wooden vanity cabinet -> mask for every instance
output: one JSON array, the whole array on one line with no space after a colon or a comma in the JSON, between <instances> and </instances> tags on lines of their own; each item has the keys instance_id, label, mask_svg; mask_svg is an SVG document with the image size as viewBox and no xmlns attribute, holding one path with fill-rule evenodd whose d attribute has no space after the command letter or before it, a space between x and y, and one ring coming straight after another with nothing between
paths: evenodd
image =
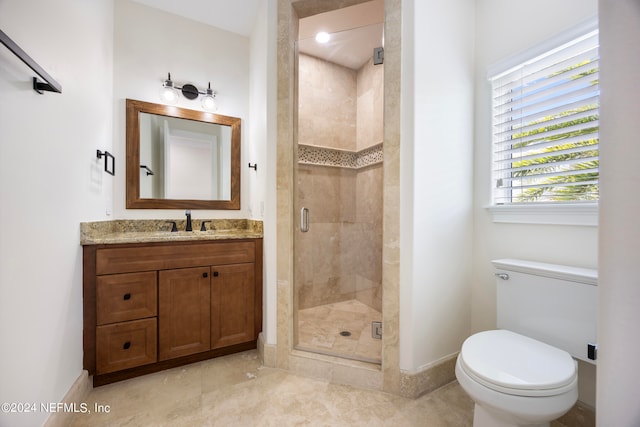
<instances>
[{"instance_id":1,"label":"wooden vanity cabinet","mask_svg":"<svg viewBox=\"0 0 640 427\"><path fill-rule=\"evenodd\" d=\"M262 239L90 245L83 246L84 356L84 367L92 376L96 386L209 358L255 348L262 323Z\"/></svg>"}]
</instances>

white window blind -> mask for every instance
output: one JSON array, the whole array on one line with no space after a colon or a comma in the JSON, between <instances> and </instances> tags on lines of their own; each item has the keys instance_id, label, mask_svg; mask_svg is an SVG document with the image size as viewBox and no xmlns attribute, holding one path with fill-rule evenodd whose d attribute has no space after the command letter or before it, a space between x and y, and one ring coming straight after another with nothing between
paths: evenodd
<instances>
[{"instance_id":1,"label":"white window blind","mask_svg":"<svg viewBox=\"0 0 640 427\"><path fill-rule=\"evenodd\" d=\"M598 200L599 154L599 54L597 29L495 76L490 78L493 98L493 205L543 203L564 203L593 202Z\"/></svg>"}]
</instances>

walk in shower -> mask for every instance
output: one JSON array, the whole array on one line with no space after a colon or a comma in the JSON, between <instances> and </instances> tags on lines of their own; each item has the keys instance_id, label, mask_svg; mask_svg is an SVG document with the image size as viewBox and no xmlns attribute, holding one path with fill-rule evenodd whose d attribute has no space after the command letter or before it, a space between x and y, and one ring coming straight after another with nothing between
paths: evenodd
<instances>
[{"instance_id":1,"label":"walk in shower","mask_svg":"<svg viewBox=\"0 0 640 427\"><path fill-rule=\"evenodd\" d=\"M384 6L382 0L376 0L300 20L298 45L297 88L298 92L296 162L294 166L296 216L294 282L294 329L296 349L377 363L381 360L382 285L383 123L383 70L382 57ZM315 33L322 29L329 32L329 41L323 44L316 42ZM336 31L335 25L344 26Z\"/></svg>"}]
</instances>

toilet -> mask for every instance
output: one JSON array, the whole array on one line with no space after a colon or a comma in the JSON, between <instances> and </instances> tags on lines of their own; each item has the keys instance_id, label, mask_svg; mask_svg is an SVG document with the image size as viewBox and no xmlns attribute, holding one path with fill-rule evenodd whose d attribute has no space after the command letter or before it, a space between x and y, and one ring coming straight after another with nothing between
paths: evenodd
<instances>
[{"instance_id":1,"label":"toilet","mask_svg":"<svg viewBox=\"0 0 640 427\"><path fill-rule=\"evenodd\" d=\"M492 262L496 270L497 292L497 325L499 329L476 333L465 340L456 361L455 373L460 386L475 401L473 427L545 426L571 409L578 397L577 359L596 364L597 270L511 259L501 259Z\"/></svg>"}]
</instances>

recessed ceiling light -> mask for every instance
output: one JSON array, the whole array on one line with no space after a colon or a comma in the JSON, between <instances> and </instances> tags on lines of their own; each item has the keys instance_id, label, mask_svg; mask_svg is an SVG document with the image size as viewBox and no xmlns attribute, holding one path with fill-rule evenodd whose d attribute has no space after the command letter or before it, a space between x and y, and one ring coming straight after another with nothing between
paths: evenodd
<instances>
[{"instance_id":1,"label":"recessed ceiling light","mask_svg":"<svg viewBox=\"0 0 640 427\"><path fill-rule=\"evenodd\" d=\"M330 35L326 32L318 32L315 38L317 42L322 43L327 43L330 39Z\"/></svg>"}]
</instances>

